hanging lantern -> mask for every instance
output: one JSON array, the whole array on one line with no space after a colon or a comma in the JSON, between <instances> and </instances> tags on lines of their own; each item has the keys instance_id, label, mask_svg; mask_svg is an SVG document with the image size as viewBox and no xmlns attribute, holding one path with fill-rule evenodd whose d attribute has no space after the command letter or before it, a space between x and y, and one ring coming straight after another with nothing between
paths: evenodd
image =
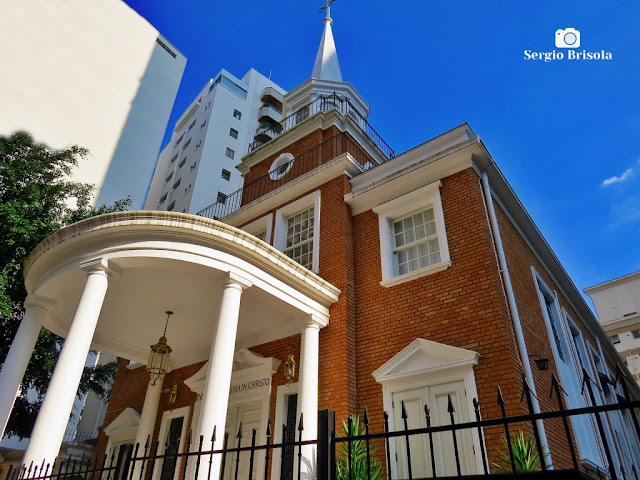
<instances>
[{"instance_id":1,"label":"hanging lantern","mask_svg":"<svg viewBox=\"0 0 640 480\"><path fill-rule=\"evenodd\" d=\"M167 373L170 358L171 348L167 343L166 333L169 317L174 313L170 311L166 311L167 317L163 334L157 343L150 346L151 349L147 366L150 376L151 384L155 385L158 379Z\"/></svg>"},{"instance_id":2,"label":"hanging lantern","mask_svg":"<svg viewBox=\"0 0 640 480\"><path fill-rule=\"evenodd\" d=\"M295 376L296 364L293 353L289 353L286 360L284 364L284 376L287 384L291 383Z\"/></svg>"}]
</instances>

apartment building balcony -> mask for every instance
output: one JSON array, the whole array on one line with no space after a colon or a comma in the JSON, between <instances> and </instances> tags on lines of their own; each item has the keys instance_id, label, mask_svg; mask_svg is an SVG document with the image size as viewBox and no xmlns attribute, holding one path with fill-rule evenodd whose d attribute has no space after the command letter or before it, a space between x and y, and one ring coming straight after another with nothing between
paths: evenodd
<instances>
[{"instance_id":1,"label":"apartment building balcony","mask_svg":"<svg viewBox=\"0 0 640 480\"><path fill-rule=\"evenodd\" d=\"M263 103L271 105L282 112L283 100L283 94L278 91L272 87L266 87L261 94L261 100Z\"/></svg>"},{"instance_id":2,"label":"apartment building balcony","mask_svg":"<svg viewBox=\"0 0 640 480\"><path fill-rule=\"evenodd\" d=\"M279 125L282 120L282 111L277 109L271 105L265 104L259 109L258 116L258 121L262 123L278 124Z\"/></svg>"},{"instance_id":3,"label":"apartment building balcony","mask_svg":"<svg viewBox=\"0 0 640 480\"><path fill-rule=\"evenodd\" d=\"M262 125L257 128L256 133L254 137L254 141L252 144L262 145L270 141L279 136L280 133L270 125Z\"/></svg>"}]
</instances>

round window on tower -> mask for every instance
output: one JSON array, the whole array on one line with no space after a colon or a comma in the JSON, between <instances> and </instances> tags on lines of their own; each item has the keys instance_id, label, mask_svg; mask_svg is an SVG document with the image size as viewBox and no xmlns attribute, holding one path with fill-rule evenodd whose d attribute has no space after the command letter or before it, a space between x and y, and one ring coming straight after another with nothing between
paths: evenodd
<instances>
[{"instance_id":1,"label":"round window on tower","mask_svg":"<svg viewBox=\"0 0 640 480\"><path fill-rule=\"evenodd\" d=\"M293 155L289 153L284 153L277 157L277 158L272 165L269 172L269 177L273 180L279 180L283 178L291 169L295 161Z\"/></svg>"}]
</instances>

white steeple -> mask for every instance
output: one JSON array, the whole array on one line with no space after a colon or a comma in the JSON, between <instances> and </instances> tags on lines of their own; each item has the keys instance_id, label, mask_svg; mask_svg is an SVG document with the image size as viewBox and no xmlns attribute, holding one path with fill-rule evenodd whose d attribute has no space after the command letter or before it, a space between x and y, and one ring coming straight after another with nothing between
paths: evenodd
<instances>
[{"instance_id":1,"label":"white steeple","mask_svg":"<svg viewBox=\"0 0 640 480\"><path fill-rule=\"evenodd\" d=\"M333 21L330 16L330 7L326 6L327 14L324 20L324 30L316 58L311 78L318 79L342 82L342 77L339 64L331 27Z\"/></svg>"}]
</instances>

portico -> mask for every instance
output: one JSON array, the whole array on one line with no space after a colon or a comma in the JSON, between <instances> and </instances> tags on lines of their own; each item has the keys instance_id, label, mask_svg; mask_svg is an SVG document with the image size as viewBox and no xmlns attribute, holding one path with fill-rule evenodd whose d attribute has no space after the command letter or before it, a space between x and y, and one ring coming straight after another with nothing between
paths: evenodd
<instances>
[{"instance_id":1,"label":"portico","mask_svg":"<svg viewBox=\"0 0 640 480\"><path fill-rule=\"evenodd\" d=\"M7 362L0 376L0 391L13 389L11 403L17 388L14 379L22 376L31 351L31 323L43 326L66 339L25 456L25 463L52 462L57 455L87 354L90 349L99 349L142 364L146 363L150 345L156 342L164 326L166 309L175 312L169 324L167 338L172 350L170 368L175 369L207 360L196 382L202 390L196 430L209 439L214 428L224 433L235 357L246 348L294 335L301 335L300 411L305 418L305 434L315 439L318 383L318 331L329 323L329 306L338 299L339 290L265 243L242 231L216 221L177 212L117 212L92 218L65 228L48 238L34 250L25 268L26 286L31 298L38 299L22 337L18 337L12 362ZM162 384L161 378L155 385L149 385L135 440L142 443L153 434ZM0 412L6 412L8 399L0 398ZM244 353L247 364L261 362Z\"/></svg>"}]
</instances>

